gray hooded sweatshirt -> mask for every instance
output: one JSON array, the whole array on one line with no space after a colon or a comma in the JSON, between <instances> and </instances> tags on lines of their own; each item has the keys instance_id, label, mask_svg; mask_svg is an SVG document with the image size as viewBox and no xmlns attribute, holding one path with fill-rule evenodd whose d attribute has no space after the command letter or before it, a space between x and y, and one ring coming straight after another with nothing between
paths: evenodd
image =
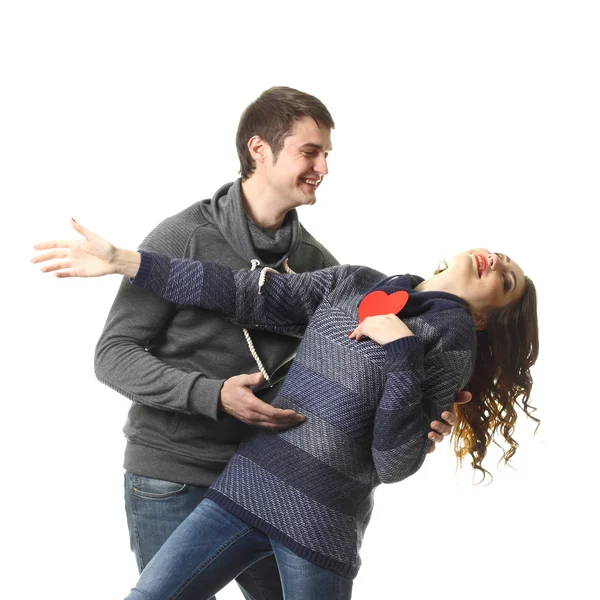
<instances>
[{"instance_id":1,"label":"gray hooded sweatshirt","mask_svg":"<svg viewBox=\"0 0 600 600\"><path fill-rule=\"evenodd\" d=\"M207 487L222 470L251 428L218 409L220 391L225 380L240 373L256 373L258 369L241 329L212 312L168 302L132 285L124 278L94 354L97 379L133 401L123 433L127 439L124 468L133 474ZM212 198L195 204L159 224L142 243L140 248L176 257L216 262L235 269L248 269L259 260L260 265L283 270L285 262L296 272L312 271L338 264L334 257L301 226L295 209L288 213L281 228L274 233L263 230L251 221L242 208L241 179L220 188ZM287 336L253 330L252 343L274 386L264 383L254 391L265 402L274 398L294 356L299 340Z\"/></svg>"}]
</instances>

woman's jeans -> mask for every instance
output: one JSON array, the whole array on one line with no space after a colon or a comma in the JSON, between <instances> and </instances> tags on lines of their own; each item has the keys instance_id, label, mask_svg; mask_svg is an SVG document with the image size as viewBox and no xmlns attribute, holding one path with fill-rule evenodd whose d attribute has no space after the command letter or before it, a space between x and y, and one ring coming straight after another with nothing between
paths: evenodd
<instances>
[{"instance_id":1,"label":"woman's jeans","mask_svg":"<svg viewBox=\"0 0 600 600\"><path fill-rule=\"evenodd\" d=\"M135 555L140 574L152 558L178 526L188 517L203 499L208 488L170 482L136 475L125 472L125 503L131 548ZM272 555L260 561L239 575L236 580L246 600L282 600L283 596L276 562Z\"/></svg>"},{"instance_id":2,"label":"woman's jeans","mask_svg":"<svg viewBox=\"0 0 600 600\"><path fill-rule=\"evenodd\" d=\"M273 553L279 569L285 600L347 600L351 599L352 579L343 577L303 559L288 549L242 521L210 500L205 498L169 538L143 571L136 586L126 599L131 600L207 600L253 563Z\"/></svg>"}]
</instances>

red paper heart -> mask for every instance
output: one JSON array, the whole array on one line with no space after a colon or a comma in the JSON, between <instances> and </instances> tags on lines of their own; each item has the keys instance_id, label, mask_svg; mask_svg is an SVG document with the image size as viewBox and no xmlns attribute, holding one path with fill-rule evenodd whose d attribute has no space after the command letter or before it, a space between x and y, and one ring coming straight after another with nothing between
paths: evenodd
<instances>
[{"instance_id":1,"label":"red paper heart","mask_svg":"<svg viewBox=\"0 0 600 600\"><path fill-rule=\"evenodd\" d=\"M360 303L358 309L359 323L369 316L395 314L401 311L408 301L409 293L403 290L395 292L389 295L385 291L377 290L366 295Z\"/></svg>"}]
</instances>

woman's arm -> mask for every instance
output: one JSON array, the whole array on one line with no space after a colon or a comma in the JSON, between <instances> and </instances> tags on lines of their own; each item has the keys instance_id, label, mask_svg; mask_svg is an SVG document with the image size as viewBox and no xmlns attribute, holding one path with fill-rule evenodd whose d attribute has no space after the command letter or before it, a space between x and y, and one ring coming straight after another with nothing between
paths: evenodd
<instances>
[{"instance_id":1,"label":"woman's arm","mask_svg":"<svg viewBox=\"0 0 600 600\"><path fill-rule=\"evenodd\" d=\"M246 328L258 328L289 335L302 335L310 317L327 294L341 281L358 268L349 266L333 267L314 272L289 275L278 273L268 269L258 269L254 271L235 271L219 265L182 259L173 259L161 254L120 249L72 220L72 226L85 238L81 240L43 242L34 246L40 250L53 249L34 258L33 262L56 261L41 268L46 272L53 272L60 277L93 277L111 274L121 274L132 278L133 285L150 291L173 303L195 306L216 312Z\"/></svg>"},{"instance_id":2,"label":"woman's arm","mask_svg":"<svg viewBox=\"0 0 600 600\"><path fill-rule=\"evenodd\" d=\"M265 269L235 271L220 265L182 259L173 259L159 254L142 252L140 266L132 284L150 291L174 303L194 306L217 312L242 327L262 329L288 335L302 335L310 318L327 294L356 267L339 266L308 273L284 274Z\"/></svg>"}]
</instances>

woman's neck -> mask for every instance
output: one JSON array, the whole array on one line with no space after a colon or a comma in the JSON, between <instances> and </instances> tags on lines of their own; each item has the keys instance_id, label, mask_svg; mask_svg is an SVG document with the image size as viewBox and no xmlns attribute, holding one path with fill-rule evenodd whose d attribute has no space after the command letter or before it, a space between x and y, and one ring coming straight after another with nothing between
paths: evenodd
<instances>
[{"instance_id":1,"label":"woman's neck","mask_svg":"<svg viewBox=\"0 0 600 600\"><path fill-rule=\"evenodd\" d=\"M452 294L462 298L460 291L457 287L455 282L452 277L446 276L444 271L425 280L416 286L416 291L439 291Z\"/></svg>"}]
</instances>

